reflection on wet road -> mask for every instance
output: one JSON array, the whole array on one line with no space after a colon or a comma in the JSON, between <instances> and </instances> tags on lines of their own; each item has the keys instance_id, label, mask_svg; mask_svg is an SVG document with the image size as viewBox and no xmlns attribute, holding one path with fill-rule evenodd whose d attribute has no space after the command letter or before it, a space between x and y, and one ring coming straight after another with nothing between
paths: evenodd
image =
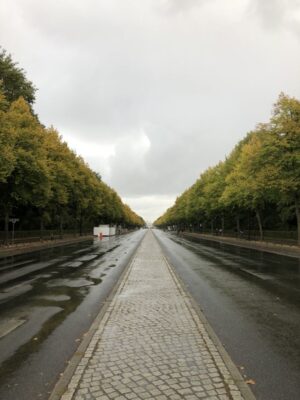
<instances>
[{"instance_id":1,"label":"reflection on wet road","mask_svg":"<svg viewBox=\"0 0 300 400\"><path fill-rule=\"evenodd\" d=\"M170 261L202 310L223 344L246 379L252 379L257 383L251 387L258 400L296 400L300 398L300 259L283 256L206 241L191 241L178 236L155 231Z\"/></svg>"},{"instance_id":2,"label":"reflection on wet road","mask_svg":"<svg viewBox=\"0 0 300 400\"><path fill-rule=\"evenodd\" d=\"M0 258L0 398L6 400L33 399L47 399L60 371L64 370L66 362L77 348L80 339L98 313L103 302L126 265L144 234L142 230L125 236L107 239L82 242L71 245L44 250L24 255Z\"/></svg>"}]
</instances>

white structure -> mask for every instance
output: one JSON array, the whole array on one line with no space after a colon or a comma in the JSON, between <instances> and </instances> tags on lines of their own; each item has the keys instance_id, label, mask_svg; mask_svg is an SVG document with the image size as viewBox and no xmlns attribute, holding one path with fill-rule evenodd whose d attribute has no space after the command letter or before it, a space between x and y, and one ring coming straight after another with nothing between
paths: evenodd
<instances>
[{"instance_id":1,"label":"white structure","mask_svg":"<svg viewBox=\"0 0 300 400\"><path fill-rule=\"evenodd\" d=\"M116 235L116 226L113 226L109 227L109 236L113 236Z\"/></svg>"},{"instance_id":2,"label":"white structure","mask_svg":"<svg viewBox=\"0 0 300 400\"><path fill-rule=\"evenodd\" d=\"M103 236L114 236L116 233L116 228L115 226L103 225L99 225L98 227L94 227L93 234L95 236L100 236L101 233L102 235Z\"/></svg>"}]
</instances>

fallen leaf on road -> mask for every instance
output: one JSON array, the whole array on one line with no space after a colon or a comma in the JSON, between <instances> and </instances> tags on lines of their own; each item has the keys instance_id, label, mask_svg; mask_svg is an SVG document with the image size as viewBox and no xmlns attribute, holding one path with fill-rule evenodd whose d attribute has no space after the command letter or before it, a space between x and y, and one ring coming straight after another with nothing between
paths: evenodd
<instances>
[{"instance_id":1,"label":"fallen leaf on road","mask_svg":"<svg viewBox=\"0 0 300 400\"><path fill-rule=\"evenodd\" d=\"M251 385L255 385L257 383L252 379L248 379L250 380L246 380L246 383Z\"/></svg>"}]
</instances>

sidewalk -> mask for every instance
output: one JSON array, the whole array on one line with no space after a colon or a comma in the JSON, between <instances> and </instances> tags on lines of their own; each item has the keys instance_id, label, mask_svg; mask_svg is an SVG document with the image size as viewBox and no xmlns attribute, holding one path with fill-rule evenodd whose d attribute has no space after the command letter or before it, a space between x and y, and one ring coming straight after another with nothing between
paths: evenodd
<instances>
[{"instance_id":1,"label":"sidewalk","mask_svg":"<svg viewBox=\"0 0 300 400\"><path fill-rule=\"evenodd\" d=\"M85 351L79 349L51 395L50 400L88 400L92 399L103 400L127 400L144 399L167 400L194 400L199 399L222 400L253 400L254 397L202 315L185 292L165 258L152 232L150 230L143 240L130 266L110 302L91 328L94 333Z\"/></svg>"},{"instance_id":2,"label":"sidewalk","mask_svg":"<svg viewBox=\"0 0 300 400\"><path fill-rule=\"evenodd\" d=\"M61 246L90 240L94 239L92 235L88 235L86 236L70 237L63 239L59 239L49 240L34 242L27 242L13 245L5 246L0 246L0 257L6 257L13 256L19 254L23 254L36 251L43 250L49 248Z\"/></svg>"},{"instance_id":3,"label":"sidewalk","mask_svg":"<svg viewBox=\"0 0 300 400\"><path fill-rule=\"evenodd\" d=\"M192 237L196 239L211 241L228 244L234 246L242 247L255 250L268 252L286 256L295 257L300 258L300 247L298 246L282 244L272 242L260 241L251 241L244 239L222 236L215 236L211 234L206 234L191 232L183 231L183 237Z\"/></svg>"}]
</instances>

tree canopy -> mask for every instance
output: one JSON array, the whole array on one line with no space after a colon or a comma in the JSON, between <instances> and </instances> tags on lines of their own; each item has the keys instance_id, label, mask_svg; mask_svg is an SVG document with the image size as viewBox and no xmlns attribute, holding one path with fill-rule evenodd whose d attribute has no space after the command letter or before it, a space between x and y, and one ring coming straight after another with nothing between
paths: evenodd
<instances>
[{"instance_id":1,"label":"tree canopy","mask_svg":"<svg viewBox=\"0 0 300 400\"><path fill-rule=\"evenodd\" d=\"M35 102L35 95L36 89L32 83L26 78L26 74L22 68L18 67L18 63L14 62L10 54L0 47L0 87L7 101L10 103L16 100L21 96L31 105Z\"/></svg>"},{"instance_id":2,"label":"tree canopy","mask_svg":"<svg viewBox=\"0 0 300 400\"><path fill-rule=\"evenodd\" d=\"M155 221L155 225L162 227L173 225L186 227L210 224L212 232L216 223L223 232L225 220L227 218L227 226L232 229L233 221L237 221L236 231L240 232L240 219L249 220L249 214L256 217L257 225L261 239L263 238L264 223L273 219L273 226L277 227L279 221L274 216L275 212L282 221L282 225L288 220L295 220L298 233L298 241L300 245L300 101L281 93L273 108L270 120L266 123L260 124L241 141L237 145L227 158L214 167L209 168L201 174L198 180L176 200L175 204Z\"/></svg>"},{"instance_id":3,"label":"tree canopy","mask_svg":"<svg viewBox=\"0 0 300 400\"><path fill-rule=\"evenodd\" d=\"M0 53L0 204L0 214L7 235L9 216L21 217L22 228L33 229L46 226L50 228L58 227L61 231L65 228L76 228L81 234L85 228L91 231L91 227L100 223L110 223L119 224L129 227L143 226L145 222L126 205L122 201L119 195L111 188L102 181L100 174L92 171L85 161L67 146L56 129L52 127L46 128L40 123L32 111L31 105L34 101L35 88L22 71L12 59L3 49Z\"/></svg>"}]
</instances>

